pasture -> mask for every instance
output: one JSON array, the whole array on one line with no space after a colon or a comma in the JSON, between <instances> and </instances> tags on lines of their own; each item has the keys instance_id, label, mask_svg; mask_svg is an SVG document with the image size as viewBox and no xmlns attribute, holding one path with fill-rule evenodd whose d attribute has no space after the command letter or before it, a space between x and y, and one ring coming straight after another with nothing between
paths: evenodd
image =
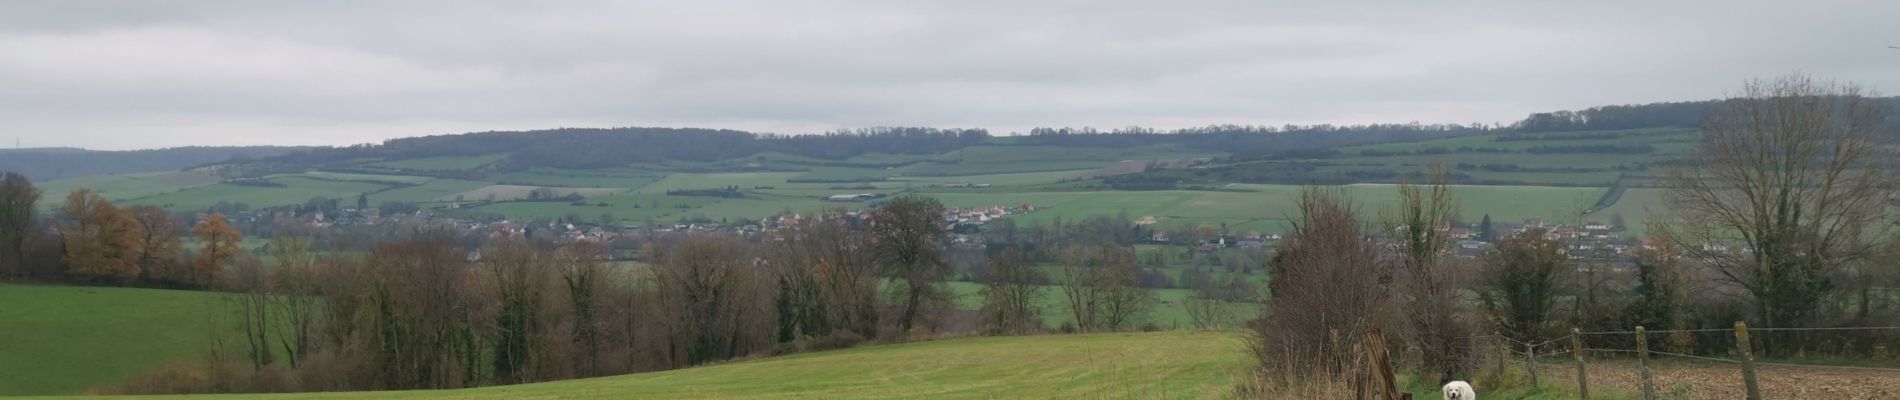
<instances>
[{"instance_id":1,"label":"pasture","mask_svg":"<svg viewBox=\"0 0 1900 400\"><path fill-rule=\"evenodd\" d=\"M205 292L128 288L0 284L0 344L0 395L19 395L75 393L96 385L116 383L168 360L203 358L215 331L209 309L217 295Z\"/></svg>"},{"instance_id":2,"label":"pasture","mask_svg":"<svg viewBox=\"0 0 1900 400\"><path fill-rule=\"evenodd\" d=\"M279 394L223 396L232 399L409 399L432 398L483 399L543 398L602 399L648 398L661 399L767 399L790 398L862 399L913 398L958 399L1027 398L1231 398L1234 385L1251 369L1241 336L1232 332L1170 332L963 338L866 347L754 359L668 371L542 383L455 390Z\"/></svg>"},{"instance_id":3,"label":"pasture","mask_svg":"<svg viewBox=\"0 0 1900 400\"><path fill-rule=\"evenodd\" d=\"M129 200L159 195L219 182L219 177L199 172L175 171L173 172L160 172L91 176L34 183L41 191L40 205L50 209L56 207L73 189L86 188L98 193L113 201Z\"/></svg>"},{"instance_id":4,"label":"pasture","mask_svg":"<svg viewBox=\"0 0 1900 400\"><path fill-rule=\"evenodd\" d=\"M1151 289L1159 301L1146 317L1135 323L1152 323L1163 329L1189 329L1193 327L1193 322L1183 303L1194 293L1189 289ZM1073 324L1075 319L1059 285L1042 286L1042 297L1037 303L1046 328L1054 329L1066 324ZM981 310L984 285L974 282L954 281L945 284L956 296L957 308L963 310ZM1256 303L1224 303L1230 313L1240 320L1250 319L1258 316L1264 305Z\"/></svg>"},{"instance_id":5,"label":"pasture","mask_svg":"<svg viewBox=\"0 0 1900 400\"><path fill-rule=\"evenodd\" d=\"M433 157L398 160L369 163L365 166L380 168L400 170L441 171L452 171L473 169L483 167L497 162L506 158L506 154L491 154L490 155L468 156Z\"/></svg>"}]
</instances>

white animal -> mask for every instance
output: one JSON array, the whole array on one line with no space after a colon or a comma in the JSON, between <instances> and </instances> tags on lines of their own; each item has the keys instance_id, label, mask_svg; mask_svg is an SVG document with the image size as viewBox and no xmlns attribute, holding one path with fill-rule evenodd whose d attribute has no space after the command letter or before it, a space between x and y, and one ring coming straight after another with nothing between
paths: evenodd
<instances>
[{"instance_id":1,"label":"white animal","mask_svg":"<svg viewBox=\"0 0 1900 400\"><path fill-rule=\"evenodd\" d=\"M1477 397L1471 385L1464 381L1453 381L1443 386L1442 391L1445 400L1476 400Z\"/></svg>"}]
</instances>

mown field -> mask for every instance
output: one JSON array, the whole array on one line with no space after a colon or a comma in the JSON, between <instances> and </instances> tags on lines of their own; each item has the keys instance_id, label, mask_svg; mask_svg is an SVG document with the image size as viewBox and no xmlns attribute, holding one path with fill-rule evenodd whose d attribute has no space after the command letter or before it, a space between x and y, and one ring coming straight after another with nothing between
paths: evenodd
<instances>
[{"instance_id":1,"label":"mown field","mask_svg":"<svg viewBox=\"0 0 1900 400\"><path fill-rule=\"evenodd\" d=\"M147 289L0 284L0 395L75 393L96 385L121 381L160 363L175 359L194 359L204 357L215 331L209 308L216 297L205 292Z\"/></svg>"},{"instance_id":2,"label":"mown field","mask_svg":"<svg viewBox=\"0 0 1900 400\"><path fill-rule=\"evenodd\" d=\"M534 398L545 399L769 399L792 398L854 399L1133 398L1231 398L1234 386L1251 367L1239 334L1219 332L1158 332L1014 337L976 337L867 347L748 360L678 370L555 382L458 390L217 396L232 399L414 399L423 398L500 399Z\"/></svg>"}]
</instances>

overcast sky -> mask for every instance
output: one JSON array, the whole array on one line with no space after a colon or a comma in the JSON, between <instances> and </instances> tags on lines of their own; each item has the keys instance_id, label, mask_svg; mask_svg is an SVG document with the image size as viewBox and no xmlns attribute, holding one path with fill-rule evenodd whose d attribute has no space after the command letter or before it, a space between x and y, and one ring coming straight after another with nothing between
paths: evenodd
<instances>
[{"instance_id":1,"label":"overcast sky","mask_svg":"<svg viewBox=\"0 0 1900 400\"><path fill-rule=\"evenodd\" d=\"M1210 124L1509 122L1531 112L1616 104L1715 98L1738 88L1745 79L1801 71L1822 78L1853 81L1890 95L1900 88L1900 14L1900 2L1475 2L1358 6L1312 1L930 1L406 2L384 1L124 1L0 1L0 140L19 139L24 145L124 149L195 145L341 145L420 135L561 127L684 126L790 133L885 125L988 128L997 135L1042 126L1174 128Z\"/></svg>"}]
</instances>

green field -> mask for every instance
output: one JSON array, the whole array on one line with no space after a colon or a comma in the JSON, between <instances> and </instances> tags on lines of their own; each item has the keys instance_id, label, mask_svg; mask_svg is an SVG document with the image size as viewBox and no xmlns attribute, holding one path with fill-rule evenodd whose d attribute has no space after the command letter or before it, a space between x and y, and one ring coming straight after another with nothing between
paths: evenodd
<instances>
[{"instance_id":1,"label":"green field","mask_svg":"<svg viewBox=\"0 0 1900 400\"><path fill-rule=\"evenodd\" d=\"M1301 188L1296 185L1230 183L1251 180L1212 173L1219 168L1250 168L1272 174L1290 167L1275 159L1224 159L1225 154L1185 150L1170 144L1119 148L1022 145L1025 141L999 137L988 144L934 154L869 153L843 159L826 159L772 152L715 161L664 161L585 170L538 167L501 174L485 167L503 159L503 154L399 160L367 159L352 161L350 170L389 171L381 174L308 172L269 175L268 180L286 187L245 186L221 183L216 176L178 172L89 177L43 183L50 209L71 188L92 187L121 202L161 205L174 211L200 210L221 201L242 202L254 208L299 204L317 196L349 200L366 192L372 205L390 201L417 202L426 207L445 206L459 194L495 184L537 187L627 189L626 193L594 194L582 207L563 202L472 204L480 198L463 198L468 213L489 213L517 219L554 218L575 215L592 220L609 213L622 222L757 219L788 211L808 212L830 207L863 208L863 203L824 203L824 196L860 193L914 193L935 197L953 207L1034 204L1040 211L1016 217L1018 225L1049 224L1099 215L1154 216L1159 230L1223 224L1232 231L1284 232ZM1657 197L1636 188L1619 203L1591 215L1582 215L1611 184L1650 177L1647 164L1687 152L1695 131L1679 129L1640 129L1623 131L1490 134L1334 148L1337 154L1316 159L1320 172L1417 171L1435 163L1513 164L1526 170L1458 169L1464 178L1490 183L1525 182L1531 186L1459 186L1462 220L1471 223L1488 214L1496 221L1514 222L1533 217L1555 222L1608 221L1619 215L1632 226L1658 207ZM1104 189L1102 182L1084 179L1092 172L1124 160L1172 160L1209 158L1208 170L1167 170L1192 180L1192 190L1123 191ZM1348 185L1369 223L1393 203L1397 191L1387 184ZM1607 144L1649 144L1656 150L1645 154L1531 154L1524 150L1540 146L1590 146ZM732 188L745 192L745 198L663 196L669 190ZM451 171L492 172L484 178L451 179L404 175L402 171ZM868 182L787 182L793 180L863 180ZM984 187L947 187L960 184L988 185ZM1513 137L1535 140L1498 140Z\"/></svg>"},{"instance_id":2,"label":"green field","mask_svg":"<svg viewBox=\"0 0 1900 400\"><path fill-rule=\"evenodd\" d=\"M255 208L298 204L303 203L314 197L342 198L352 200L360 194L384 189L390 186L374 183L329 181L298 177L272 178L273 182L284 183L287 187L269 187L247 186L222 183L133 200L128 203L157 205L175 211L205 209L221 201L243 202Z\"/></svg>"},{"instance_id":3,"label":"green field","mask_svg":"<svg viewBox=\"0 0 1900 400\"><path fill-rule=\"evenodd\" d=\"M154 172L129 174L92 176L34 183L42 191L40 204L48 209L56 207L74 189L87 188L104 196L109 200L120 201L154 196L191 188L218 183L220 179L211 175L193 172Z\"/></svg>"},{"instance_id":4,"label":"green field","mask_svg":"<svg viewBox=\"0 0 1900 400\"><path fill-rule=\"evenodd\" d=\"M492 155L448 157L432 157L370 163L366 166L390 169L430 171L448 171L472 169L486 166L506 158L506 154L490 154Z\"/></svg>"},{"instance_id":5,"label":"green field","mask_svg":"<svg viewBox=\"0 0 1900 400\"><path fill-rule=\"evenodd\" d=\"M740 173L680 173L668 175L663 179L638 188L637 192L647 194L662 194L669 190L688 189L712 189L736 186L743 190L761 186L785 185L787 180L803 174L799 172L744 172Z\"/></svg>"},{"instance_id":6,"label":"green field","mask_svg":"<svg viewBox=\"0 0 1900 400\"><path fill-rule=\"evenodd\" d=\"M1188 329L1194 326L1184 306L1184 301L1194 293L1191 289L1151 289L1159 301L1147 316L1136 323L1152 323L1163 329ZM1073 324L1074 318L1060 286L1043 286L1043 297L1039 303L1039 309L1046 328L1054 329L1066 324ZM965 310L977 310L981 308L983 284L974 282L947 282L947 286L957 295L957 308ZM1235 317L1241 320L1257 317L1263 306L1257 303L1230 303L1225 304Z\"/></svg>"},{"instance_id":7,"label":"green field","mask_svg":"<svg viewBox=\"0 0 1900 400\"><path fill-rule=\"evenodd\" d=\"M75 393L96 385L115 383L168 360L201 358L210 344L214 331L208 309L216 296L205 292L124 288L0 284L0 385L0 395Z\"/></svg>"},{"instance_id":8,"label":"green field","mask_svg":"<svg viewBox=\"0 0 1900 400\"><path fill-rule=\"evenodd\" d=\"M845 399L927 398L938 399L1042 398L1231 398L1234 386L1252 367L1239 334L1218 332L1157 332L1013 337L979 337L876 346L740 361L678 370L576 380L458 390L219 396L234 399L352 398L383 399L439 398L478 399L554 398L749 399L806 398Z\"/></svg>"}]
</instances>

